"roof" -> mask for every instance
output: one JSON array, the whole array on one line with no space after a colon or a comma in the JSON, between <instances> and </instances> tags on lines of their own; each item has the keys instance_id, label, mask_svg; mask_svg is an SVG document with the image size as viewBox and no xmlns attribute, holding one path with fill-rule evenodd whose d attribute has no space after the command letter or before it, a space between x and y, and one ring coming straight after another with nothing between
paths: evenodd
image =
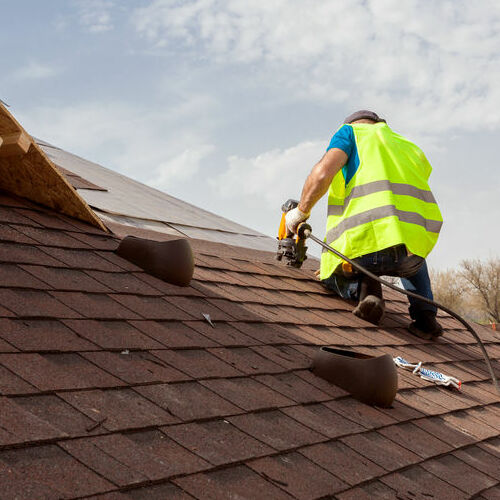
<instances>
[{"instance_id":1,"label":"roof","mask_svg":"<svg viewBox=\"0 0 500 500\"><path fill-rule=\"evenodd\" d=\"M165 240L178 236L130 224L109 223L112 234L3 191L0 195L0 485L2 499L36 498L165 499L214 499L421 498L498 498L500 491L500 399L492 387L478 347L459 323L444 314L440 318L446 334L434 343L409 335L406 298L386 290L388 313L380 328L351 315L354 305L328 293L315 278L310 260L300 271L275 262L274 253L202 239L190 239L195 255L195 275L189 287L177 287L155 278L113 253L125 233ZM399 370L399 390L392 409L380 409L361 404L341 389L313 375L309 368L314 353L323 344L376 355L389 352L457 377L464 381L462 393L441 388L407 372ZM478 331L500 377L500 338L498 332L478 326ZM104 194L111 184L64 164L69 182L90 183ZM79 194L95 189L87 185Z\"/></svg>"},{"instance_id":2,"label":"roof","mask_svg":"<svg viewBox=\"0 0 500 500\"><path fill-rule=\"evenodd\" d=\"M195 206L94 163L63 150L40 139L36 139L37 144L62 172L77 190L80 195L95 211L105 223L113 222L141 228L150 229L164 233L184 236L262 250L274 251L275 241L269 237L249 228Z\"/></svg>"}]
</instances>

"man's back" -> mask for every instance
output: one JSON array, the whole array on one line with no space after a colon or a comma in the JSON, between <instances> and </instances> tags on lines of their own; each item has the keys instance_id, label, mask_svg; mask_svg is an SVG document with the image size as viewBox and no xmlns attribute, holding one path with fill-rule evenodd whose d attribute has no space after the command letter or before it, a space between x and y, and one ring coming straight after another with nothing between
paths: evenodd
<instances>
[{"instance_id":1,"label":"man's back","mask_svg":"<svg viewBox=\"0 0 500 500\"><path fill-rule=\"evenodd\" d=\"M392 131L385 122L344 124L337 132L331 141L329 149L339 147L349 156L345 167L336 174L331 183L328 196L327 242L348 257L353 258L404 243L410 252L425 258L436 243L442 221L439 209L427 183L432 168L420 148L407 139ZM342 260L332 254L324 253L322 257L321 278L325 279L333 273ZM350 136L350 142L347 146L345 136Z\"/></svg>"}]
</instances>

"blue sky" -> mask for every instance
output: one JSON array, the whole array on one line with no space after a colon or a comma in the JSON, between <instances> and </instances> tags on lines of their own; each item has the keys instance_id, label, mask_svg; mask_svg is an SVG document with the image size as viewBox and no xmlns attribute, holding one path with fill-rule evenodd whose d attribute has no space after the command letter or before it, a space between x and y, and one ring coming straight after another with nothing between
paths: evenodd
<instances>
[{"instance_id":1,"label":"blue sky","mask_svg":"<svg viewBox=\"0 0 500 500\"><path fill-rule=\"evenodd\" d=\"M499 255L499 164L496 152L500 129L500 4L494 0L429 2L425 0L253 0L144 0L140 1L96 0L0 0L2 61L0 96L30 133L101 164L270 235L274 235L279 219L279 208L284 198L298 197L306 175L323 152L331 136L346 115L359 108L375 109L399 132L416 141L425 151L434 168L430 183L446 218L441 237L429 260L432 267L454 267L461 259ZM316 234L323 234L325 201L317 205L311 218Z\"/></svg>"}]
</instances>

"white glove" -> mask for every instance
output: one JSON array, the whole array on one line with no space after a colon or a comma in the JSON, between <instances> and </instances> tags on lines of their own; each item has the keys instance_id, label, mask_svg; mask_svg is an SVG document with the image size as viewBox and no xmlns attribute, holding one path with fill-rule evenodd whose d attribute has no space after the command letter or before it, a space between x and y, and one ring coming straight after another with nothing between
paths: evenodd
<instances>
[{"instance_id":1,"label":"white glove","mask_svg":"<svg viewBox=\"0 0 500 500\"><path fill-rule=\"evenodd\" d=\"M309 217L311 213L305 213L301 211L298 207L297 207L287 212L285 218L287 230L295 234L300 223L306 221Z\"/></svg>"}]
</instances>

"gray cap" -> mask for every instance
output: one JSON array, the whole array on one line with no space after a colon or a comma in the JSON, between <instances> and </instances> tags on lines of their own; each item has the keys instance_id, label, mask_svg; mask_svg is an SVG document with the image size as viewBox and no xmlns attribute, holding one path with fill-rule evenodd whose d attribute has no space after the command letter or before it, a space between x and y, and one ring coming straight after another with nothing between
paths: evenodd
<instances>
[{"instance_id":1,"label":"gray cap","mask_svg":"<svg viewBox=\"0 0 500 500\"><path fill-rule=\"evenodd\" d=\"M350 115L343 121L348 124L361 119L367 119L371 120L375 122L386 122L386 120L378 116L375 112L367 110L359 110Z\"/></svg>"}]
</instances>

